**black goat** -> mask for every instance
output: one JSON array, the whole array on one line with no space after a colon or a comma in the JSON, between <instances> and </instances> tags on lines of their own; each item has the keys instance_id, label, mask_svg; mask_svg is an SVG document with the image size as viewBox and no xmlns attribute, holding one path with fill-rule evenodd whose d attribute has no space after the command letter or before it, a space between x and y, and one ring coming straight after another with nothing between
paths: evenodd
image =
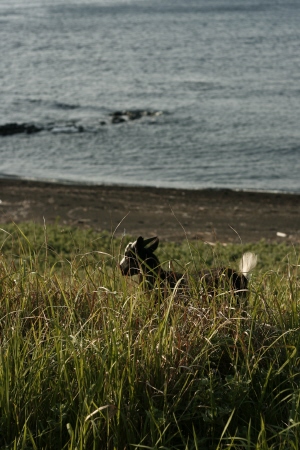
<instances>
[{"instance_id":1,"label":"black goat","mask_svg":"<svg viewBox=\"0 0 300 450\"><path fill-rule=\"evenodd\" d=\"M162 268L158 259L154 252L157 248L159 243L158 237L146 239L140 236L135 242L129 243L126 247L124 256L120 263L120 268L123 275L128 276L139 275L140 282L145 280L148 287L152 289L156 286L166 286L174 289L177 283L181 287L188 287L188 282L187 277L183 274L172 271L167 271ZM244 296L247 292L249 273L256 267L257 257L253 253L247 252L242 257L239 266L239 273L230 268L225 267L209 269L198 272L197 277L199 277L201 286L206 293L211 295L219 288L223 288L234 292L234 294L240 297Z\"/></svg>"}]
</instances>

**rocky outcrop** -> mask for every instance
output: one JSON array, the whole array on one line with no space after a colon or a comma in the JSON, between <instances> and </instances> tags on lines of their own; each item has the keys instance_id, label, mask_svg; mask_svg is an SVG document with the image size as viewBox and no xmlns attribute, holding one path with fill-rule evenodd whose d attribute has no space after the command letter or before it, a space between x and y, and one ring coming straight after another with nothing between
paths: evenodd
<instances>
[{"instance_id":1,"label":"rocky outcrop","mask_svg":"<svg viewBox=\"0 0 300 450\"><path fill-rule=\"evenodd\" d=\"M37 126L33 124L21 123L6 123L8 124L0 125L0 136L6 136L23 133L30 134L37 133L43 130L42 129L42 128Z\"/></svg>"},{"instance_id":2,"label":"rocky outcrop","mask_svg":"<svg viewBox=\"0 0 300 450\"><path fill-rule=\"evenodd\" d=\"M153 117L161 115L163 113L160 111L138 110L126 110L122 111L116 111L110 114L111 118L111 122L114 124L122 123L127 121L131 121L140 119L144 117Z\"/></svg>"},{"instance_id":3,"label":"rocky outcrop","mask_svg":"<svg viewBox=\"0 0 300 450\"><path fill-rule=\"evenodd\" d=\"M0 126L0 136L9 136L22 133L29 134L37 133L44 130L53 132L54 133L82 133L87 130L81 125L78 125L73 123L67 124L55 124L41 126L37 126L33 124L21 123L8 123Z\"/></svg>"},{"instance_id":4,"label":"rocky outcrop","mask_svg":"<svg viewBox=\"0 0 300 450\"><path fill-rule=\"evenodd\" d=\"M72 133L95 132L100 130L96 127L92 126L90 127L86 127L76 123L76 121L70 121L72 122L58 123L52 123L40 125L36 125L32 123L15 123L13 122L0 125L0 136L9 136L22 133L27 134L32 134L44 131L51 132L55 134L64 133ZM164 114L160 111L141 110L138 109L134 110L130 110L116 111L109 114L111 120L111 124L120 124L125 122L134 121L147 117L155 117ZM104 120L100 121L100 125L103 126L107 124Z\"/></svg>"},{"instance_id":5,"label":"rocky outcrop","mask_svg":"<svg viewBox=\"0 0 300 450\"><path fill-rule=\"evenodd\" d=\"M111 115L111 122L114 124L122 123L126 121L126 120L123 114L122 113L117 111L118 112L115 112L109 115Z\"/></svg>"}]
</instances>

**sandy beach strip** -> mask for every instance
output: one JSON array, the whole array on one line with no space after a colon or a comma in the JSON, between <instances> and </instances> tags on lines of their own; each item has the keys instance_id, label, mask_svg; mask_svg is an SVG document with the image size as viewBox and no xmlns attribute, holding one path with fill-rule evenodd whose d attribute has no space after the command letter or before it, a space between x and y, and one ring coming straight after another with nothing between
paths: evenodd
<instances>
[{"instance_id":1,"label":"sandy beach strip","mask_svg":"<svg viewBox=\"0 0 300 450\"><path fill-rule=\"evenodd\" d=\"M269 242L281 242L300 243L300 194L245 192L221 189L217 190L191 190L121 186L95 186L60 184L10 179L0 179L0 221L1 225L11 222L20 223L30 221L49 224L56 222L65 225L93 228L100 231L105 230L120 236L124 233L134 236L142 235L147 236L158 235L161 239L171 241L183 241L186 236L190 239L198 239L210 242L237 243L255 242L264 239Z\"/></svg>"}]
</instances>

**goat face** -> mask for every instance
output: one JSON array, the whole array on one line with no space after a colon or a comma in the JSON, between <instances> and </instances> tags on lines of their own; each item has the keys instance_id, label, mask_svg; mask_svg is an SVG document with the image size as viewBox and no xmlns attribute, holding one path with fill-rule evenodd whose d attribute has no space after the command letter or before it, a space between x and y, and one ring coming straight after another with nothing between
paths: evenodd
<instances>
[{"instance_id":1,"label":"goat face","mask_svg":"<svg viewBox=\"0 0 300 450\"><path fill-rule=\"evenodd\" d=\"M132 276L140 273L139 265L136 252L136 242L132 242L134 243L130 243L126 246L124 256L120 263L120 267L122 275L127 276Z\"/></svg>"},{"instance_id":2,"label":"goat face","mask_svg":"<svg viewBox=\"0 0 300 450\"><path fill-rule=\"evenodd\" d=\"M126 246L124 256L120 263L120 268L123 276L132 276L141 273L140 265L148 259L150 254L152 255L158 245L159 241L157 237L152 238L148 239L143 239L143 237L139 237L134 243L130 243Z\"/></svg>"}]
</instances>

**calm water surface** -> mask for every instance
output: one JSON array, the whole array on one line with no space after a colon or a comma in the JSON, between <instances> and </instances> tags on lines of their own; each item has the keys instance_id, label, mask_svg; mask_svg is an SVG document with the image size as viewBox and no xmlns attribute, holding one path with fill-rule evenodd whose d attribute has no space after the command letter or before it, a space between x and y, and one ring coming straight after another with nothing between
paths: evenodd
<instances>
[{"instance_id":1,"label":"calm water surface","mask_svg":"<svg viewBox=\"0 0 300 450\"><path fill-rule=\"evenodd\" d=\"M100 184L104 183L199 188L230 188L300 192L300 2L283 0L162 0L98 0L94 1L0 0L0 85L1 89L0 126L12 123L33 124L42 130L37 133L22 133L0 136L0 177L18 177ZM118 111L137 112L141 113L132 121L127 116L111 116Z\"/></svg>"}]
</instances>

